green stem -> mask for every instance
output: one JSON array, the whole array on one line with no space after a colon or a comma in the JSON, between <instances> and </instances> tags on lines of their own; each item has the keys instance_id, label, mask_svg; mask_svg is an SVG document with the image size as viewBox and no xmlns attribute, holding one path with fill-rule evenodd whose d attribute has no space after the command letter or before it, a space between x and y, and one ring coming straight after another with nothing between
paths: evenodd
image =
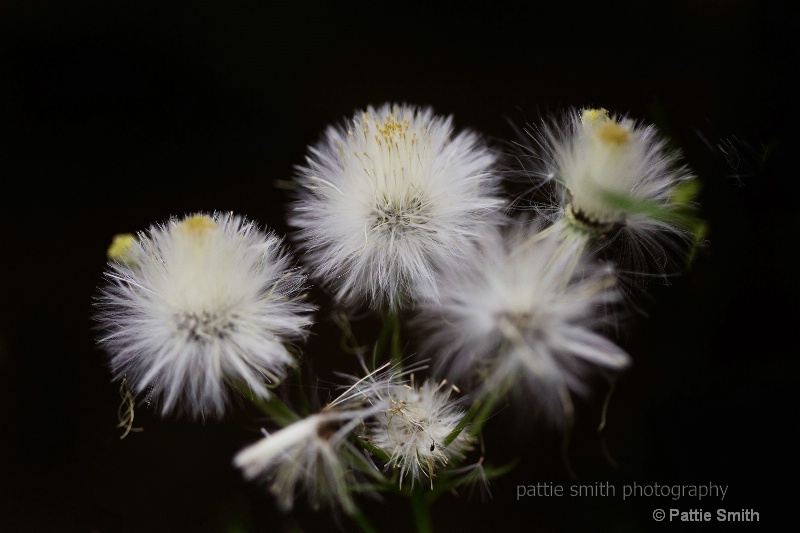
<instances>
[{"instance_id":1,"label":"green stem","mask_svg":"<svg viewBox=\"0 0 800 533\"><path fill-rule=\"evenodd\" d=\"M373 370L379 366L382 361L386 360L386 352L389 351L388 356L392 363L399 366L402 360L402 353L400 333L400 319L398 314L391 312L385 316L381 330L374 346L372 366Z\"/></svg>"},{"instance_id":2,"label":"green stem","mask_svg":"<svg viewBox=\"0 0 800 533\"><path fill-rule=\"evenodd\" d=\"M246 384L241 382L235 382L234 385L239 392L264 414L281 427L285 427L293 423L298 421L301 417L287 406L273 393L267 400L256 396Z\"/></svg>"},{"instance_id":3,"label":"green stem","mask_svg":"<svg viewBox=\"0 0 800 533\"><path fill-rule=\"evenodd\" d=\"M470 429L470 435L473 437L477 436L480 432L483 426L488 420L498 400L498 396L493 392L483 396L483 401L480 403L479 410L475 418L475 420Z\"/></svg>"},{"instance_id":4,"label":"green stem","mask_svg":"<svg viewBox=\"0 0 800 533\"><path fill-rule=\"evenodd\" d=\"M365 440L360 438L356 438L357 444L374 456L383 461L387 462L391 459L390 455L383 450L373 445Z\"/></svg>"},{"instance_id":5,"label":"green stem","mask_svg":"<svg viewBox=\"0 0 800 533\"><path fill-rule=\"evenodd\" d=\"M498 399L498 394L490 392L476 399L451 433L444 439L443 444L445 447L450 445L466 427L470 422L474 421L470 429L470 436L477 436L491 413Z\"/></svg>"},{"instance_id":6,"label":"green stem","mask_svg":"<svg viewBox=\"0 0 800 533\"><path fill-rule=\"evenodd\" d=\"M392 362L399 367L402 362L401 331L400 319L398 315L392 313L391 317L392 323L392 332L390 353Z\"/></svg>"},{"instance_id":7,"label":"green stem","mask_svg":"<svg viewBox=\"0 0 800 533\"><path fill-rule=\"evenodd\" d=\"M422 490L412 490L410 495L413 512L418 533L432 533L433 529L430 515L429 502Z\"/></svg>"},{"instance_id":8,"label":"green stem","mask_svg":"<svg viewBox=\"0 0 800 533\"><path fill-rule=\"evenodd\" d=\"M353 521L359 526L360 530L366 533L377 533L377 530L371 525L362 511L358 510L352 516Z\"/></svg>"}]
</instances>

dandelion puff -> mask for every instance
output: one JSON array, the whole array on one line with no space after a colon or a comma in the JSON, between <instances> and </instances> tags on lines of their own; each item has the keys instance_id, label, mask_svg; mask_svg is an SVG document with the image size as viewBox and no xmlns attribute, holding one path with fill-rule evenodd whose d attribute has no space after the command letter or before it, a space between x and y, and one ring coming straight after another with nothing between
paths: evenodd
<instances>
[{"instance_id":1,"label":"dandelion puff","mask_svg":"<svg viewBox=\"0 0 800 533\"><path fill-rule=\"evenodd\" d=\"M501 394L511 390L527 406L534 405L553 422L563 422L571 412L571 393L588 395L587 377L594 371L620 371L629 364L629 356L597 330L611 323L608 310L619 297L614 287L614 277L607 267L588 262L585 255L566 252L560 240L549 234L531 232L528 225L520 222L508 228L485 231L479 251L464 269L443 273L440 280L441 301L424 304L415 320L421 335L421 353L431 357L437 370L473 390L475 394Z\"/></svg>"},{"instance_id":2,"label":"dandelion puff","mask_svg":"<svg viewBox=\"0 0 800 533\"><path fill-rule=\"evenodd\" d=\"M593 253L610 252L621 273L640 280L651 275L662 277L674 272L682 254L693 242L699 221L693 214L696 179L687 166L681 163L681 153L668 148L666 141L653 126L624 117L616 117L604 109L572 109L560 120L544 122L537 128L525 130L530 140L519 145L522 151L519 156L526 178L535 181L535 191L540 192L542 184L551 183L556 189L543 201L531 203L537 214L563 226L564 233L571 233Z\"/></svg>"},{"instance_id":3,"label":"dandelion puff","mask_svg":"<svg viewBox=\"0 0 800 533\"><path fill-rule=\"evenodd\" d=\"M370 420L365 438L370 444L383 451L389 458L385 467L400 470L399 483L401 487L405 478L410 477L412 487L424 478L428 478L432 489L437 471L447 467L453 458L464 459L466 451L470 450L474 441L466 427L448 444L447 439L463 419L465 412L450 396L451 388L446 381L436 382L427 380L420 386L394 378L381 384L376 384L372 391L376 399L376 405L382 405L382 410Z\"/></svg>"},{"instance_id":4,"label":"dandelion puff","mask_svg":"<svg viewBox=\"0 0 800 533\"><path fill-rule=\"evenodd\" d=\"M269 398L268 384L278 383L295 360L286 345L305 338L314 307L302 299L306 277L293 267L291 256L274 233L263 233L253 222L232 214L195 214L152 226L137 236L119 236L109 250L110 260L104 276L105 282L95 302L97 310L95 318L104 334L98 341L109 353L114 379L125 378L136 394L146 391L160 406L162 415L179 412L194 418L221 417L231 399L227 380L241 381L258 397Z\"/></svg>"},{"instance_id":5,"label":"dandelion puff","mask_svg":"<svg viewBox=\"0 0 800 533\"><path fill-rule=\"evenodd\" d=\"M370 409L325 411L311 415L261 439L240 451L234 458L234 465L240 469L247 480L262 479L282 510L288 513L294 506L297 493L305 493L314 510L325 507L335 510L342 509L348 514L352 514L357 510L350 490L355 481L350 458L361 453L348 439L355 427L363 423L363 418L372 413Z\"/></svg>"},{"instance_id":6,"label":"dandelion puff","mask_svg":"<svg viewBox=\"0 0 800 533\"><path fill-rule=\"evenodd\" d=\"M435 272L455 267L464 257L482 225L495 222L505 202L499 198L499 181L493 170L497 155L483 144L476 133L466 130L453 137L452 118L436 116L430 108L386 104L376 109L371 106L340 126L328 128L322 141L309 149L305 165L296 167L297 186L288 221L297 230L294 235L314 278L332 290L337 300L352 307L366 302L374 309L398 310L420 300L436 298Z\"/></svg>"},{"instance_id":7,"label":"dandelion puff","mask_svg":"<svg viewBox=\"0 0 800 533\"><path fill-rule=\"evenodd\" d=\"M354 514L356 507L351 494L357 485L356 471L378 477L382 477L377 468L363 451L356 448L350 440L357 428L363 426L365 420L379 411L381 407L374 402L374 395L369 392L379 376L385 375L388 364L358 379L352 378L353 383L319 412L295 422L243 449L234 458L234 465L242 470L243 475L247 480L260 479L267 484L282 510L289 511L294 507L296 494L305 492L313 508L327 507L333 510L343 509L347 514Z\"/></svg>"}]
</instances>

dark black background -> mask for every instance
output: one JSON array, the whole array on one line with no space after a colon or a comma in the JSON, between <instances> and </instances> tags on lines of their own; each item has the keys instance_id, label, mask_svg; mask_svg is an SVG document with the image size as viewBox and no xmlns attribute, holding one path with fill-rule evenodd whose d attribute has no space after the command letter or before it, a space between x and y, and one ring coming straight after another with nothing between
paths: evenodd
<instances>
[{"instance_id":1,"label":"dark black background","mask_svg":"<svg viewBox=\"0 0 800 533\"><path fill-rule=\"evenodd\" d=\"M647 316L634 321L619 339L635 358L612 400L606 443L618 467L605 458L595 429L600 398L584 406L568 453L579 483L608 482L617 485L617 498L516 498L517 484L569 483L556 436L517 411L506 410L487 426L487 461L522 458L516 471L493 482L491 499L445 496L434 509L434 525L440 532L522 527L537 531L658 531L650 515L654 508L754 509L769 523L792 512L777 501L796 494L796 420L798 292L794 254L798 240L796 167L789 167L796 91L788 75L798 64L791 52L792 20L776 3L748 0L637 1L607 3L462 3L457 7L436 7L423 3L351 6L343 3L269 2L4 2L0 4L0 251L0 530L12 532L312 531L336 529L328 513L311 513L301 504L294 516L279 515L267 494L244 482L230 464L234 452L255 439L262 422L245 409L223 422L202 424L158 418L142 407L136 419L146 430L121 440L115 426L118 397L91 329L91 300L105 265L105 251L114 233L139 230L168 217L198 210L232 210L285 233L285 193L273 181L287 179L325 127L367 106L391 101L433 106L438 114L453 115L456 127L476 129L498 146L516 137L511 126L567 106L601 106L661 125L701 178L703 215L709 222L708 243L687 273L666 287L653 287ZM726 500L620 499L621 485L635 482L729 484ZM336 331L324 314L304 354L322 378L347 364L330 338ZM409 531L412 518L404 500L363 505L381 531Z\"/></svg>"}]
</instances>

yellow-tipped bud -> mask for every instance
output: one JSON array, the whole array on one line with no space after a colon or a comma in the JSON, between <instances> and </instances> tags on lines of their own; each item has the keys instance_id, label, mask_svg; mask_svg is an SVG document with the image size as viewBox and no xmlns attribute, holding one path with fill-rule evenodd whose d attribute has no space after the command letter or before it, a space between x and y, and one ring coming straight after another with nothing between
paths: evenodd
<instances>
[{"instance_id":1,"label":"yellow-tipped bud","mask_svg":"<svg viewBox=\"0 0 800 533\"><path fill-rule=\"evenodd\" d=\"M609 122L597 128L597 137L603 142L607 144L621 146L629 143L630 137L630 133L628 129L614 122Z\"/></svg>"},{"instance_id":2,"label":"yellow-tipped bud","mask_svg":"<svg viewBox=\"0 0 800 533\"><path fill-rule=\"evenodd\" d=\"M582 111L581 121L585 124L591 124L602 123L607 122L611 120L607 110L603 108L597 109L586 109Z\"/></svg>"},{"instance_id":3,"label":"yellow-tipped bud","mask_svg":"<svg viewBox=\"0 0 800 533\"><path fill-rule=\"evenodd\" d=\"M184 219L179 225L180 228L190 234L201 235L206 233L216 228L217 225L212 218L206 215L199 214L195 214Z\"/></svg>"},{"instance_id":4,"label":"yellow-tipped bud","mask_svg":"<svg viewBox=\"0 0 800 533\"><path fill-rule=\"evenodd\" d=\"M129 233L119 234L114 236L112 242L107 251L107 257L112 260L115 260L122 263L127 262L130 258L130 253L136 241L135 235Z\"/></svg>"}]
</instances>

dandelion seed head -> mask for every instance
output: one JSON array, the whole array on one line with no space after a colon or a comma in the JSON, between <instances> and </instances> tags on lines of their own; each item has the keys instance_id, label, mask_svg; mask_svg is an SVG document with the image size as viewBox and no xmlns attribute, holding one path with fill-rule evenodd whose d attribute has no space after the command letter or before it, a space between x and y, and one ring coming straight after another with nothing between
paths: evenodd
<instances>
[{"instance_id":1,"label":"dandelion seed head","mask_svg":"<svg viewBox=\"0 0 800 533\"><path fill-rule=\"evenodd\" d=\"M655 127L623 116L618 117L601 108L568 111L562 119L544 123L529 133L532 143L525 146L519 159L524 168L526 178L555 185L555 193L544 203L532 203L534 209L552 222L563 221L567 229L581 235L595 253L614 245L616 249L615 261L622 273L643 276L651 274L665 275L674 270L691 243L694 217L688 216L696 207L680 192L686 183L697 178L681 161L681 153L670 148Z\"/></svg>"},{"instance_id":2,"label":"dandelion seed head","mask_svg":"<svg viewBox=\"0 0 800 533\"><path fill-rule=\"evenodd\" d=\"M614 287L612 271L584 261L585 257L566 248L558 239L531 231L529 226L518 224L503 231L487 230L481 240L480 250L463 270L443 273L440 280L441 301L424 304L416 321L421 333L421 353L433 359L435 368L480 394L497 393L510 390L527 399L534 397L542 413L557 421L563 412L563 395L566 391L582 394L588 393L585 383L586 374L594 370L620 371L629 364L628 355L598 331L608 323L603 311L620 298Z\"/></svg>"},{"instance_id":3,"label":"dandelion seed head","mask_svg":"<svg viewBox=\"0 0 800 533\"><path fill-rule=\"evenodd\" d=\"M565 140L566 146L558 150L561 159L556 163L569 196L569 204L565 207L582 223L605 231L614 224L623 225L626 221L626 213L608 202L606 198L607 192L636 197L648 197L657 191L648 187L653 172L663 174L667 172L659 158L659 147L652 146L652 130L637 128L632 121L625 119L618 121L605 110L584 110L579 121L575 120L573 137Z\"/></svg>"},{"instance_id":4,"label":"dandelion seed head","mask_svg":"<svg viewBox=\"0 0 800 533\"><path fill-rule=\"evenodd\" d=\"M328 127L323 141L309 149L305 165L296 167L296 194L288 222L298 230L294 236L315 278L334 291L336 298L347 305L356 306L365 303L374 308L400 309L420 300L436 297L435 272L457 263L466 253L482 224L494 223L504 202L499 197L499 182L492 169L497 157L473 132L465 131L453 136L452 119L434 115L430 108L386 104L378 108L368 107L340 127Z\"/></svg>"},{"instance_id":5,"label":"dandelion seed head","mask_svg":"<svg viewBox=\"0 0 800 533\"><path fill-rule=\"evenodd\" d=\"M389 457L386 467L400 470L400 486L410 476L412 486L426 478L432 486L437 472L446 467L453 458L463 458L465 453L472 447L473 441L465 427L450 443L446 443L447 438L456 428L464 416L464 411L450 395L452 389L444 382L425 381L421 386L394 380L374 389L382 404L382 409L370 422L366 438L371 444L385 452Z\"/></svg>"},{"instance_id":6,"label":"dandelion seed head","mask_svg":"<svg viewBox=\"0 0 800 533\"><path fill-rule=\"evenodd\" d=\"M335 511L341 509L351 515L356 509L350 486L355 480L349 457L360 453L348 440L349 433L372 411L368 410L340 410L336 411L326 411L309 416L263 438L240 451L234 458L234 464L248 480L259 479L266 484L282 510L288 512L293 508L298 494L305 494L313 508L327 507Z\"/></svg>"},{"instance_id":7,"label":"dandelion seed head","mask_svg":"<svg viewBox=\"0 0 800 533\"><path fill-rule=\"evenodd\" d=\"M217 417L223 415L230 399L227 380L240 380L257 396L265 398L270 394L266 385L279 381L295 360L287 347L291 343L305 338L314 307L302 299L306 277L293 266L291 257L276 234L262 232L253 222L231 214L204 214L200 213L154 225L134 239L126 239L123 247L114 254L105 273L105 282L96 301L96 319L103 333L99 343L108 351L115 380L126 375L131 388L138 394L150 389L149 395L160 404L162 414L184 413L194 418Z\"/></svg>"}]
</instances>

